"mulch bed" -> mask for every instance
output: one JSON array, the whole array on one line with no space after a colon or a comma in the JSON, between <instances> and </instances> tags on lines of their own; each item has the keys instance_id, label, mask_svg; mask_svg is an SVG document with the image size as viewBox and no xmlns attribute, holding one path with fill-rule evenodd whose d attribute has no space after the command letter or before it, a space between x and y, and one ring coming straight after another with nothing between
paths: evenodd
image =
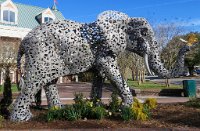
<instances>
[{"instance_id":1,"label":"mulch bed","mask_svg":"<svg viewBox=\"0 0 200 131\"><path fill-rule=\"evenodd\" d=\"M70 122L71 121L63 121L59 120L48 122L45 120L44 115L47 111L48 110L40 110L32 109L32 113L33 113L35 117L31 120L27 122L22 122L18 123L12 122L8 120L4 120L0 129L13 129L17 130L28 129L64 129L68 128L79 129L90 129L103 128L105 129L116 128L160 128L175 129L177 128L181 130L184 129L184 130L189 129L200 129L200 109L185 106L182 102L177 104L159 104L157 108L156 109L152 111L152 116L150 120L146 121L133 121L125 122L121 120L117 119L113 119L93 120L82 120Z\"/></svg>"}]
</instances>

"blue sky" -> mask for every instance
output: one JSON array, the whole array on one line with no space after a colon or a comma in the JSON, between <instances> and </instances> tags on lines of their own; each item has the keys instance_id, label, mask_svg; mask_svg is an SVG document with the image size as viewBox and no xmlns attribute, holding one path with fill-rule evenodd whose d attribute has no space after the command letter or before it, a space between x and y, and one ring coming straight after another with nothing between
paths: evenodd
<instances>
[{"instance_id":1,"label":"blue sky","mask_svg":"<svg viewBox=\"0 0 200 131\"><path fill-rule=\"evenodd\" d=\"M66 19L70 19L81 22L91 22L96 20L97 15L103 11L108 10L114 10L121 11L127 14L132 17L143 17L147 18L152 25L156 25L160 23L169 23L173 22L189 31L200 31L200 0L57 0L58 4L57 5L58 8L63 14ZM15 2L44 7L44 8L51 7L53 4L53 0L12 0Z\"/></svg>"}]
</instances>

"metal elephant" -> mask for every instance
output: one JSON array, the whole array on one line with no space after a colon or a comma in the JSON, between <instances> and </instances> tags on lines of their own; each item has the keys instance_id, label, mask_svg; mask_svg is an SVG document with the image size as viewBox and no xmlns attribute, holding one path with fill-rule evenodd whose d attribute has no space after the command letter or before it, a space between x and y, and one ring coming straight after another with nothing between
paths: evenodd
<instances>
[{"instance_id":1,"label":"metal elephant","mask_svg":"<svg viewBox=\"0 0 200 131\"><path fill-rule=\"evenodd\" d=\"M22 86L22 91L14 104L14 108L11 114L11 120L16 121L24 121L29 120L32 116L29 107L33 97L42 87L44 87L46 94L49 106L60 106L61 104L56 86L56 83L59 77L67 75L80 73L93 68L95 75L91 93L91 97L101 97L101 90L104 78L106 77L114 83L123 101L124 105L129 105L133 103L133 98L129 88L120 73L117 63L117 57L119 53L128 50L145 57L146 67L150 73L150 68L156 73L164 77L169 77L169 73L163 66L159 59L157 44L155 40L153 30L147 21L143 18L132 18L123 13L115 11L105 11L99 15L97 21L88 24L84 24L68 20L59 21L55 21L43 24L35 28L23 39L19 48L18 59L18 67L20 70L20 61L23 54L25 55L25 64L24 83Z\"/></svg>"}]
</instances>

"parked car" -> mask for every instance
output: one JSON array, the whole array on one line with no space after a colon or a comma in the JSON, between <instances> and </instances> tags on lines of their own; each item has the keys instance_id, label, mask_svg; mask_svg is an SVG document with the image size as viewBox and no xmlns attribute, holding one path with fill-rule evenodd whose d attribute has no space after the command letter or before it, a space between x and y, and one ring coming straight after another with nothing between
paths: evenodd
<instances>
[{"instance_id":1,"label":"parked car","mask_svg":"<svg viewBox=\"0 0 200 131\"><path fill-rule=\"evenodd\" d=\"M198 70L194 70L195 73L200 74L200 69L196 69Z\"/></svg>"}]
</instances>

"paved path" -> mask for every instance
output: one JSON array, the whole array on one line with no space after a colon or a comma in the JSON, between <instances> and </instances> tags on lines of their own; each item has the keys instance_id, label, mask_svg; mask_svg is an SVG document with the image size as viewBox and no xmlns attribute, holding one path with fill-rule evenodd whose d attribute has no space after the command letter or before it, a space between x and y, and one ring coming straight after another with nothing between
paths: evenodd
<instances>
[{"instance_id":1,"label":"paved path","mask_svg":"<svg viewBox=\"0 0 200 131\"><path fill-rule=\"evenodd\" d=\"M196 82L197 93L197 97L200 98L200 76L196 76L198 77L190 77L176 78L170 79L170 84L181 85L183 85L183 80L195 80ZM159 83L163 83L164 84L165 83L165 79L159 79L158 77L154 76L150 76L146 78L149 79L151 81L158 82Z\"/></svg>"},{"instance_id":2,"label":"paved path","mask_svg":"<svg viewBox=\"0 0 200 131\"><path fill-rule=\"evenodd\" d=\"M74 93L79 93L79 92L83 93L84 97L89 98L90 94L91 87L91 83L70 83L66 84L59 84L58 87L60 97L63 104L69 104L73 103ZM160 103L170 103L181 102L185 102L189 100L189 98L185 97L169 97L151 96L140 96L136 97L142 100L145 100L147 98L156 98L159 104ZM110 100L111 92L112 94L110 87L104 87L103 90L103 96L102 100L103 102L108 103ZM45 105L47 104L46 99L46 97L43 91L42 98L42 104Z\"/></svg>"}]
</instances>

